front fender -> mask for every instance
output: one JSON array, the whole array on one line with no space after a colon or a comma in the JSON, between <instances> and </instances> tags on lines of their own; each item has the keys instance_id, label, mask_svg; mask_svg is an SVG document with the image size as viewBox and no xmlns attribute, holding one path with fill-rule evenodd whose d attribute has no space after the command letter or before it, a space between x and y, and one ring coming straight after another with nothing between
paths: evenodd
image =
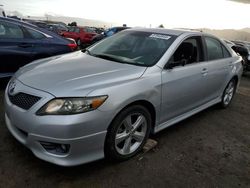
<instances>
[{"instance_id":1,"label":"front fender","mask_svg":"<svg viewBox=\"0 0 250 188\"><path fill-rule=\"evenodd\" d=\"M124 108L134 102L143 100L150 102L154 106L156 113L156 125L159 118L161 102L161 76L160 71L149 75L147 74L137 79L131 80L127 82L121 83L118 85L114 85L103 88L97 89L88 94L88 96L108 95L108 99L104 103L103 105L98 108L98 110L107 112L108 111L113 114L113 118Z\"/></svg>"}]
</instances>

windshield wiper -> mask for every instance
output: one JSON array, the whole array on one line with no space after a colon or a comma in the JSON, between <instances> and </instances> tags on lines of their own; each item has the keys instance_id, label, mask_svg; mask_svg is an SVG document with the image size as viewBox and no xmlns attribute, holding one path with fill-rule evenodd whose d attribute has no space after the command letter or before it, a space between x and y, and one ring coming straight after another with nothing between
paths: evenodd
<instances>
[{"instance_id":1,"label":"windshield wiper","mask_svg":"<svg viewBox=\"0 0 250 188\"><path fill-rule=\"evenodd\" d=\"M134 60L124 57L117 56L108 54L92 54L93 56L108 60L109 60L121 63L129 64L133 65L137 65L142 66L138 64L139 63Z\"/></svg>"},{"instance_id":2,"label":"windshield wiper","mask_svg":"<svg viewBox=\"0 0 250 188\"><path fill-rule=\"evenodd\" d=\"M81 50L83 53L87 53L88 55L92 55L92 53L87 49L83 49Z\"/></svg>"},{"instance_id":3,"label":"windshield wiper","mask_svg":"<svg viewBox=\"0 0 250 188\"><path fill-rule=\"evenodd\" d=\"M112 55L104 54L94 54L95 57L98 57L104 59L113 61L117 61L120 62L121 61L120 58L117 57Z\"/></svg>"}]
</instances>

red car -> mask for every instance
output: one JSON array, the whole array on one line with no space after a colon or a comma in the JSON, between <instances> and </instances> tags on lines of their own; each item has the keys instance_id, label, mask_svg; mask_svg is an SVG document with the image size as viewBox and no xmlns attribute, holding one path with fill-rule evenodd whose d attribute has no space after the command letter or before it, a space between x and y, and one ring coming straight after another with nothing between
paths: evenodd
<instances>
[{"instance_id":1,"label":"red car","mask_svg":"<svg viewBox=\"0 0 250 188\"><path fill-rule=\"evenodd\" d=\"M67 38L71 38L75 40L78 46L91 44L93 39L97 34L92 28L86 27L70 27L68 31L64 31L60 34L64 37Z\"/></svg>"}]
</instances>

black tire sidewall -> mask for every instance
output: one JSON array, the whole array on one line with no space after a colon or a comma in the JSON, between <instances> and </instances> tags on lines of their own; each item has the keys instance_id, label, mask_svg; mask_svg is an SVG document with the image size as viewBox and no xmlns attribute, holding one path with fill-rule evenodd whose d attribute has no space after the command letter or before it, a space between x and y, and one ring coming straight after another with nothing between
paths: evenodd
<instances>
[{"instance_id":1,"label":"black tire sidewall","mask_svg":"<svg viewBox=\"0 0 250 188\"><path fill-rule=\"evenodd\" d=\"M146 142L149 136L151 130L152 122L151 114L149 112L146 108L140 105L133 105L135 106L131 106L121 111L114 119L110 126L109 126L106 138L105 145L105 149L104 147L105 152L105 156L110 159L115 159L113 160L121 161L129 159L134 156L142 149ZM147 130L146 135L140 147L132 153L127 155L122 155L117 152L115 145L115 138L117 130L120 124L129 114L133 114L134 113L141 113L146 118L147 124Z\"/></svg>"}]
</instances>

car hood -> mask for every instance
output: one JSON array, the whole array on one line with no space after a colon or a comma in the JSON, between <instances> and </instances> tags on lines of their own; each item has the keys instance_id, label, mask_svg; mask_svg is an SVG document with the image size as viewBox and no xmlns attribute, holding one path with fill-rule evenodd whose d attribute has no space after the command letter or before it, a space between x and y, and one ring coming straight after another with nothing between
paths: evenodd
<instances>
[{"instance_id":1,"label":"car hood","mask_svg":"<svg viewBox=\"0 0 250 188\"><path fill-rule=\"evenodd\" d=\"M135 65L124 64L106 60L88 55L80 51L64 55L56 56L49 58L38 60L22 68L16 73L15 77L24 84L31 87L48 92L57 97L70 96L87 96L87 94L96 89L110 85L118 84L139 78L143 74L146 69L146 67L135 66Z\"/></svg>"}]
</instances>

